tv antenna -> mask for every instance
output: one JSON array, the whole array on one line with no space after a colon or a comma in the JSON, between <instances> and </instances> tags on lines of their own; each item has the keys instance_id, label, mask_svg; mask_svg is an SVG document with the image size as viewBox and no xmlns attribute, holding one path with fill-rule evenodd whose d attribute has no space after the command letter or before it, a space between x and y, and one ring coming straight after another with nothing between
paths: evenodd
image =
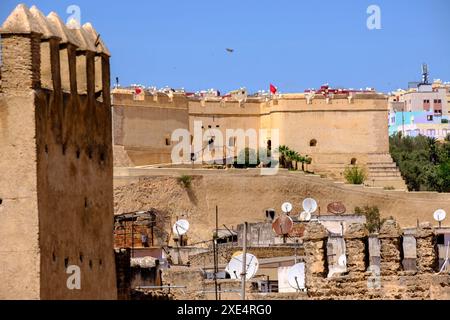
<instances>
[{"instance_id":1,"label":"tv antenna","mask_svg":"<svg viewBox=\"0 0 450 320\"><path fill-rule=\"evenodd\" d=\"M439 223L439 227L440 229L442 225L442 221L444 221L446 217L446 213L443 209L439 209L435 211L433 215L435 220Z\"/></svg>"},{"instance_id":2,"label":"tv antenna","mask_svg":"<svg viewBox=\"0 0 450 320\"><path fill-rule=\"evenodd\" d=\"M276 218L274 222L272 223L272 227L275 233L278 235L283 237L283 243L286 243L286 239L290 232L292 231L293 227L293 222L292 218L287 215L280 215L280 216Z\"/></svg>"},{"instance_id":3,"label":"tv antenna","mask_svg":"<svg viewBox=\"0 0 450 320\"><path fill-rule=\"evenodd\" d=\"M293 207L292 203L286 202L282 204L281 208L284 213L288 214L292 211Z\"/></svg>"},{"instance_id":4,"label":"tv antenna","mask_svg":"<svg viewBox=\"0 0 450 320\"><path fill-rule=\"evenodd\" d=\"M288 282L291 287L297 290L304 290L305 288L305 264L303 263L298 263L291 267L288 271Z\"/></svg>"},{"instance_id":5,"label":"tv antenna","mask_svg":"<svg viewBox=\"0 0 450 320\"><path fill-rule=\"evenodd\" d=\"M308 222L310 221L312 217L311 213L303 211L300 215L299 218L300 221Z\"/></svg>"},{"instance_id":6,"label":"tv antenna","mask_svg":"<svg viewBox=\"0 0 450 320\"><path fill-rule=\"evenodd\" d=\"M244 254L241 252L236 252L232 257L224 271L229 273L231 279L237 280L241 280L244 273L245 275L245 279L248 280L252 279L256 275L259 266L259 262L257 258L252 254L246 254L245 257L246 267L243 273L243 264Z\"/></svg>"},{"instance_id":7,"label":"tv antenna","mask_svg":"<svg viewBox=\"0 0 450 320\"><path fill-rule=\"evenodd\" d=\"M317 202L315 199L311 198L305 198L302 204L303 208L306 213L312 214L317 211L318 206Z\"/></svg>"},{"instance_id":8,"label":"tv antenna","mask_svg":"<svg viewBox=\"0 0 450 320\"><path fill-rule=\"evenodd\" d=\"M328 213L334 214L337 215L341 215L346 213L346 208L342 202L335 202L328 204L327 209Z\"/></svg>"},{"instance_id":9,"label":"tv antenna","mask_svg":"<svg viewBox=\"0 0 450 320\"><path fill-rule=\"evenodd\" d=\"M184 219L179 219L173 226L173 233L179 235L177 236L182 236L186 234L189 229L189 225L190 226L188 221Z\"/></svg>"}]
</instances>

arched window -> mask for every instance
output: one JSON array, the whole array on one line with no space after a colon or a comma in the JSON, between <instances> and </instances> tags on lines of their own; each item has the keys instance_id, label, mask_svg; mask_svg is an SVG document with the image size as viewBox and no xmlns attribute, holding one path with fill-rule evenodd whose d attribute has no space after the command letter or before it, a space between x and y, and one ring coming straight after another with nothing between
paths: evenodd
<instances>
[{"instance_id":1,"label":"arched window","mask_svg":"<svg viewBox=\"0 0 450 320\"><path fill-rule=\"evenodd\" d=\"M312 139L310 142L310 147L316 147L317 145L317 140L316 139Z\"/></svg>"},{"instance_id":2,"label":"arched window","mask_svg":"<svg viewBox=\"0 0 450 320\"><path fill-rule=\"evenodd\" d=\"M272 149L272 141L269 139L267 142L267 149L270 150Z\"/></svg>"}]
</instances>

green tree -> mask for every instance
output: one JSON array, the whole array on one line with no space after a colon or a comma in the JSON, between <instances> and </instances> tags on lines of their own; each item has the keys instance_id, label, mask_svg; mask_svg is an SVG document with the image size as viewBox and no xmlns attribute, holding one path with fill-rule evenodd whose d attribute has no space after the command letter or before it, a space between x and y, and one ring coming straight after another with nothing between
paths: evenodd
<instances>
[{"instance_id":1,"label":"green tree","mask_svg":"<svg viewBox=\"0 0 450 320\"><path fill-rule=\"evenodd\" d=\"M360 215L364 215L366 218L366 227L370 233L374 233L379 232L380 229L382 225L386 220L387 219L381 219L379 208L376 206L367 206L367 205L363 207L356 207L355 210L355 214Z\"/></svg>"},{"instance_id":2,"label":"green tree","mask_svg":"<svg viewBox=\"0 0 450 320\"><path fill-rule=\"evenodd\" d=\"M429 138L424 136L412 137L403 137L399 134L390 137L390 150L392 157L397 164L405 181L410 191L428 191L449 192L450 178L449 170L450 164L450 141L446 140L442 141L438 141L434 138Z\"/></svg>"},{"instance_id":3,"label":"green tree","mask_svg":"<svg viewBox=\"0 0 450 320\"><path fill-rule=\"evenodd\" d=\"M286 154L289 150L288 146L282 145L278 148L279 153L280 165L281 167L286 168Z\"/></svg>"}]
</instances>

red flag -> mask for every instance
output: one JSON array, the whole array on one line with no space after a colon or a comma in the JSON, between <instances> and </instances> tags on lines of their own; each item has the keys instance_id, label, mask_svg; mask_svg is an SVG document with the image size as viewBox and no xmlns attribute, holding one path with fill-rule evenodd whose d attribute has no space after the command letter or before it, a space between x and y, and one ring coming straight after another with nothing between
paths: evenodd
<instances>
[{"instance_id":1,"label":"red flag","mask_svg":"<svg viewBox=\"0 0 450 320\"><path fill-rule=\"evenodd\" d=\"M272 94L276 94L277 92L277 87L276 87L272 84L270 84L270 91Z\"/></svg>"}]
</instances>

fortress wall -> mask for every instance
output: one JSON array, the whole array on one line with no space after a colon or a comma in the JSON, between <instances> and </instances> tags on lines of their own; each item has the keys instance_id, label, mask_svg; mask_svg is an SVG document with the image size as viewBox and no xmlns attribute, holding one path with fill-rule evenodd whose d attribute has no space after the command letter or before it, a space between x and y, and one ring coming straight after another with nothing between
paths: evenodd
<instances>
[{"instance_id":1,"label":"fortress wall","mask_svg":"<svg viewBox=\"0 0 450 320\"><path fill-rule=\"evenodd\" d=\"M331 104L326 104L324 99L314 99L312 104L307 104L305 100L280 100L277 106L271 107L271 127L280 129L280 143L288 146L303 154L307 154L313 157L315 163L338 163L344 160L340 158L333 159L326 155L345 155L345 163L349 164L354 155L373 153L389 153L387 121L387 100L358 99L349 104L348 99L331 99ZM318 142L316 147L311 147L309 142L314 139Z\"/></svg>"},{"instance_id":2,"label":"fortress wall","mask_svg":"<svg viewBox=\"0 0 450 320\"><path fill-rule=\"evenodd\" d=\"M184 129L188 130L188 112L186 100L182 97L174 97L171 103L167 97L146 95L144 96L144 100L134 100L132 95L120 94L114 94L114 106L113 113L114 145L118 146L122 146L133 165L137 166L156 163L171 163L171 154L174 143L170 141L173 131L177 129ZM123 161L116 160L117 165L122 165ZM165 144L168 138L169 145Z\"/></svg>"},{"instance_id":3,"label":"fortress wall","mask_svg":"<svg viewBox=\"0 0 450 320\"><path fill-rule=\"evenodd\" d=\"M341 97L327 99L320 95L309 101L302 95L284 95L280 98L264 101L262 99L250 98L243 102L222 100L218 98L192 98L177 94L169 95L158 93L136 96L129 92L116 90L114 94L114 139L116 145L122 145L136 165L163 163L170 162L167 148L161 144L169 133L178 128L189 128L193 134L194 121L201 121L206 131L210 125L212 129L219 129L224 136L226 129L266 129L279 129L280 143L288 146L303 154L307 154L313 157L313 169L322 169L332 164L348 165L354 157L361 163L369 163L369 154L387 155L389 153L387 119L388 106L386 97L378 94L368 95L355 95L351 98ZM265 145L271 136L270 131L261 143ZM312 139L317 140L317 147L309 147Z\"/></svg>"},{"instance_id":4,"label":"fortress wall","mask_svg":"<svg viewBox=\"0 0 450 320\"><path fill-rule=\"evenodd\" d=\"M35 6L31 10L20 4L2 26L3 45L2 90L0 97L0 134L1 140L0 165L1 175L5 180L0 185L0 198L5 198L7 206L0 205L2 213L0 235L6 245L2 247L0 264L6 266L0 274L0 297L6 299L113 299L117 297L114 261L112 229L113 225L112 170L113 166L111 113L109 97L109 55L101 40L97 48L93 44L97 37L96 32L89 23L81 29L68 29L57 15L52 13L46 18ZM66 268L71 265L79 266L81 271L81 290L68 290ZM79 94L78 84L82 92L84 80L86 91Z\"/></svg>"}]
</instances>

